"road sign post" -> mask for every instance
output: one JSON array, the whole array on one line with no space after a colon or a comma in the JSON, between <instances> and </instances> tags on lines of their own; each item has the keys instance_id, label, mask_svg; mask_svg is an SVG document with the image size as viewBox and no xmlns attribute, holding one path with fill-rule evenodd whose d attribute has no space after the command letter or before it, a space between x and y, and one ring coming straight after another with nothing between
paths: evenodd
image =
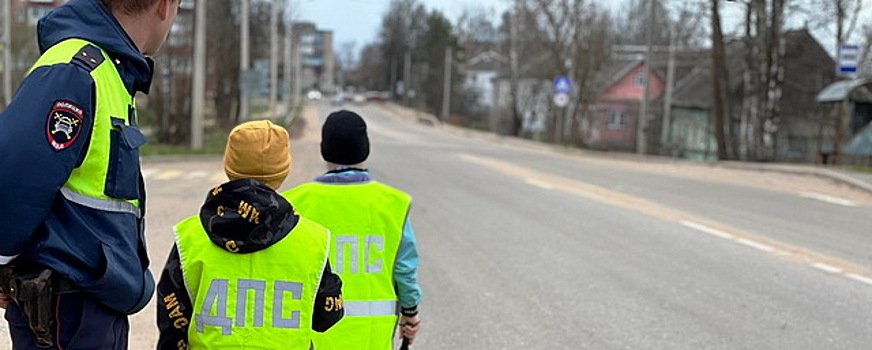
<instances>
[{"instance_id":1,"label":"road sign post","mask_svg":"<svg viewBox=\"0 0 872 350\"><path fill-rule=\"evenodd\" d=\"M572 90L572 84L570 79L565 76L558 76L554 81L553 89L555 94L553 98L553 102L555 106L562 109L568 106L570 100L569 95ZM569 117L566 110L558 113L556 135L556 142L561 144L562 140L565 127L566 128L565 124Z\"/></svg>"}]
</instances>

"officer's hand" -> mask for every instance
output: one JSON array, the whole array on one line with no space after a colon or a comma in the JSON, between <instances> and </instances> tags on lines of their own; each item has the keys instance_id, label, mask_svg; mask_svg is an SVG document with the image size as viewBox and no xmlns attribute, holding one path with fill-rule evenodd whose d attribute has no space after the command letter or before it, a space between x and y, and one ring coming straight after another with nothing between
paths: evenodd
<instances>
[{"instance_id":1,"label":"officer's hand","mask_svg":"<svg viewBox=\"0 0 872 350\"><path fill-rule=\"evenodd\" d=\"M5 309L6 309L9 303L13 301L12 300L11 297L6 294L0 294L0 308Z\"/></svg>"},{"instance_id":2,"label":"officer's hand","mask_svg":"<svg viewBox=\"0 0 872 350\"><path fill-rule=\"evenodd\" d=\"M400 326L401 332L400 336L408 339L411 346L414 342L416 334L420 329L420 320L418 315L409 317L405 316L401 316L400 321Z\"/></svg>"}]
</instances>

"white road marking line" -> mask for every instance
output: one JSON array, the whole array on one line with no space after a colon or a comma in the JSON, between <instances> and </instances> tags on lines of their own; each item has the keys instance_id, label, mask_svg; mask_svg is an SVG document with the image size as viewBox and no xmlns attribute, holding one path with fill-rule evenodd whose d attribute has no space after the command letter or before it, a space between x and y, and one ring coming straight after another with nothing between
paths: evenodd
<instances>
[{"instance_id":1,"label":"white road marking line","mask_svg":"<svg viewBox=\"0 0 872 350\"><path fill-rule=\"evenodd\" d=\"M811 266L829 273L840 274L843 272L843 269L827 264L823 263L812 263Z\"/></svg>"},{"instance_id":2,"label":"white road marking line","mask_svg":"<svg viewBox=\"0 0 872 350\"><path fill-rule=\"evenodd\" d=\"M147 179L148 178L152 175L160 171L160 169L142 169L141 171L143 178Z\"/></svg>"},{"instance_id":3,"label":"white road marking line","mask_svg":"<svg viewBox=\"0 0 872 350\"><path fill-rule=\"evenodd\" d=\"M872 285L872 279L871 279L867 277L851 273L849 273L845 275L845 276L851 279L864 283L871 285Z\"/></svg>"},{"instance_id":4,"label":"white road marking line","mask_svg":"<svg viewBox=\"0 0 872 350\"><path fill-rule=\"evenodd\" d=\"M681 220L692 218L689 214L657 206L658 211L650 210L655 204L635 197L602 188L582 182L549 175L501 161L460 153L461 159L495 169L509 175L524 180L533 185L557 189L586 198L636 211L657 218L667 221L678 222L690 228L751 247L768 253L774 256L798 262L804 261L803 265L816 268L858 281L872 286L872 278L866 277L866 268L843 262L839 262L845 269L822 262L835 260L823 258L818 254L777 242L772 246L743 237L754 237L754 234L748 234L741 230L721 224L719 226L734 230L735 234L716 229L690 220ZM852 202L833 197L825 196L829 200L844 201L838 204L844 205ZM558 187L537 178L549 179L560 184ZM863 275L846 271L862 271ZM816 197L824 195L810 194Z\"/></svg>"},{"instance_id":5,"label":"white road marking line","mask_svg":"<svg viewBox=\"0 0 872 350\"><path fill-rule=\"evenodd\" d=\"M527 182L525 183L545 189L549 190L554 189L554 186L553 186L542 181L537 180L532 178L528 178L524 180Z\"/></svg>"},{"instance_id":6,"label":"white road marking line","mask_svg":"<svg viewBox=\"0 0 872 350\"><path fill-rule=\"evenodd\" d=\"M774 252L775 248L771 247L771 246L756 242L746 239L742 238L738 238L736 241L741 244L760 250L767 252Z\"/></svg>"},{"instance_id":7,"label":"white road marking line","mask_svg":"<svg viewBox=\"0 0 872 350\"><path fill-rule=\"evenodd\" d=\"M790 255L790 253L782 250L775 249L774 247L743 238L739 238L731 234L694 222L685 220L679 222L685 226L703 232L722 238L729 240L760 250L777 255L782 254ZM847 273L841 268L824 263L819 262L815 263L810 263L807 265L826 272L843 276L868 285L872 285L872 279L864 276L852 273Z\"/></svg>"},{"instance_id":8,"label":"white road marking line","mask_svg":"<svg viewBox=\"0 0 872 350\"><path fill-rule=\"evenodd\" d=\"M734 235L712 228L690 221L681 221L680 223L685 226L722 238L727 239L734 239L735 237Z\"/></svg>"},{"instance_id":9,"label":"white road marking line","mask_svg":"<svg viewBox=\"0 0 872 350\"><path fill-rule=\"evenodd\" d=\"M857 203L849 200L837 197L811 192L801 192L798 196L805 198L813 199L833 204L840 205L848 207L857 207L858 205Z\"/></svg>"},{"instance_id":10,"label":"white road marking line","mask_svg":"<svg viewBox=\"0 0 872 350\"><path fill-rule=\"evenodd\" d=\"M204 171L194 171L183 176L183 179L189 180L208 176L209 174L208 172Z\"/></svg>"},{"instance_id":11,"label":"white road marking line","mask_svg":"<svg viewBox=\"0 0 872 350\"><path fill-rule=\"evenodd\" d=\"M154 176L154 179L159 180L168 180L177 178L184 174L184 172L179 170L169 170L161 172Z\"/></svg>"}]
</instances>

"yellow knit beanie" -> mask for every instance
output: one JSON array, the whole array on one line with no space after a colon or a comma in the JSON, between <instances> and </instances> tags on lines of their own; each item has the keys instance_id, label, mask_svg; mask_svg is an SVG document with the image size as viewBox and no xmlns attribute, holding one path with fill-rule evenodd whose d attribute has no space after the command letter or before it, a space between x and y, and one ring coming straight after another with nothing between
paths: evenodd
<instances>
[{"instance_id":1,"label":"yellow knit beanie","mask_svg":"<svg viewBox=\"0 0 872 350\"><path fill-rule=\"evenodd\" d=\"M289 138L287 130L266 120L247 122L236 126L229 134L224 157L224 167L229 180L235 180L245 178L255 179L274 189L279 189L291 169L291 156L289 150Z\"/></svg>"}]
</instances>

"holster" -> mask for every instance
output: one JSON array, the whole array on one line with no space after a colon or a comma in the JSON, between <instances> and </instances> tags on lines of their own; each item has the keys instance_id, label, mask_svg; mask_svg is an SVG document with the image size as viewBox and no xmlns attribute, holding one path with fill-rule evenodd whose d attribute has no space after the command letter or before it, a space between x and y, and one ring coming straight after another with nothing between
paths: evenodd
<instances>
[{"instance_id":1,"label":"holster","mask_svg":"<svg viewBox=\"0 0 872 350\"><path fill-rule=\"evenodd\" d=\"M20 308L28 320L28 324L35 336L37 347L46 348L53 346L53 339L50 331L52 321L51 317L53 288L52 277L52 270L42 269L24 273L17 271L12 267L3 267L0 271L0 293L9 295Z\"/></svg>"}]
</instances>

